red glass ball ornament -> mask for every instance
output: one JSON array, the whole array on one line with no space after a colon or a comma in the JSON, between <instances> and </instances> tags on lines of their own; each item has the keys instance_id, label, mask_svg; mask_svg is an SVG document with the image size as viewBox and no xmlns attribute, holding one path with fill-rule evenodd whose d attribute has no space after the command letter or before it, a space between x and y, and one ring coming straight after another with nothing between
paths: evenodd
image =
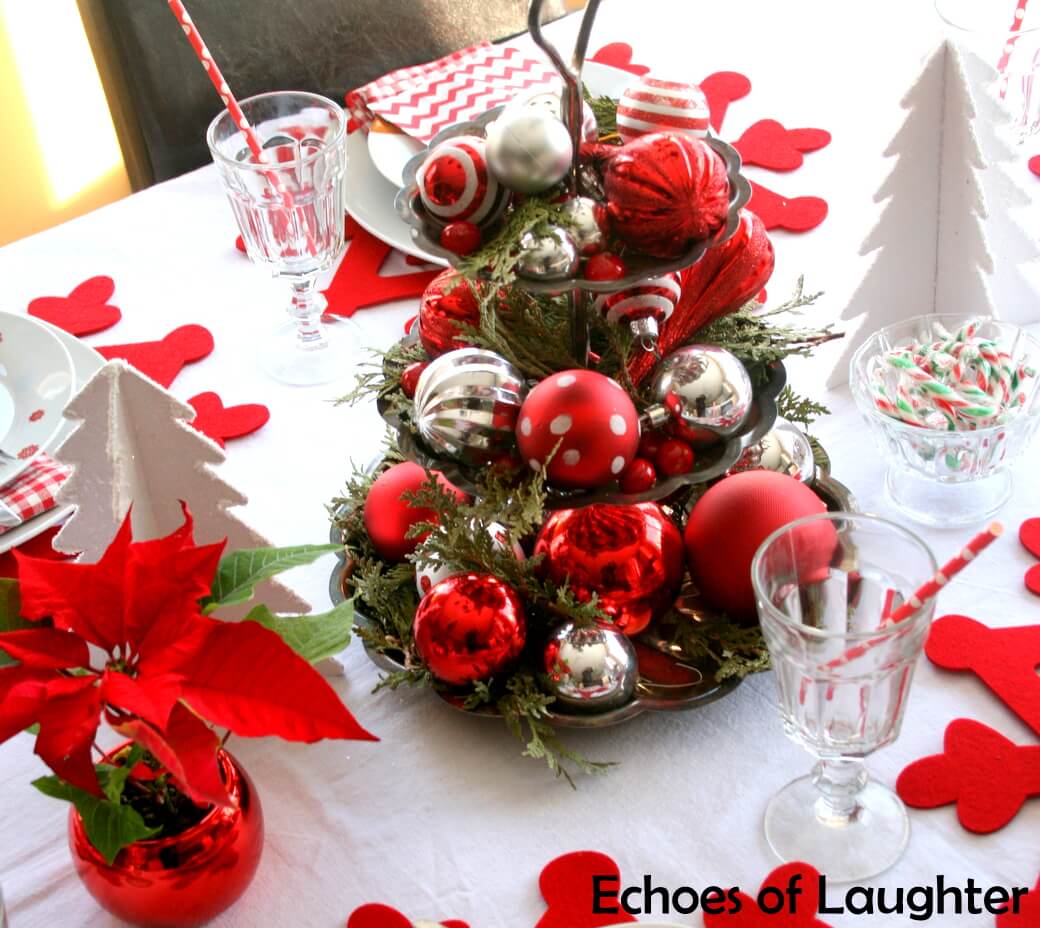
<instances>
[{"instance_id":1,"label":"red glass ball ornament","mask_svg":"<svg viewBox=\"0 0 1040 928\"><path fill-rule=\"evenodd\" d=\"M615 254L608 252L603 252L591 256L586 263L584 271L585 278L591 280L615 280L624 277L627 272L627 268L623 260Z\"/></svg>"},{"instance_id":2,"label":"red glass ball ornament","mask_svg":"<svg viewBox=\"0 0 1040 928\"><path fill-rule=\"evenodd\" d=\"M707 600L736 620L754 620L756 610L750 571L752 559L759 546L771 533L798 518L826 511L825 505L813 491L796 479L784 474L767 471L748 471L724 479L707 490L691 511L685 531L687 559L692 579ZM828 563L837 543L834 527L828 521L812 527L811 537L822 567Z\"/></svg>"},{"instance_id":3,"label":"red glass ball ornament","mask_svg":"<svg viewBox=\"0 0 1040 928\"><path fill-rule=\"evenodd\" d=\"M635 456L640 435L638 415L631 398L616 381L594 371L576 369L556 373L544 379L530 391L521 408L517 428L517 440L521 455L533 469L539 468L552 456L548 469L549 481L560 487L589 489L603 485L618 477Z\"/></svg>"},{"instance_id":4,"label":"red glass ball ornament","mask_svg":"<svg viewBox=\"0 0 1040 928\"><path fill-rule=\"evenodd\" d=\"M622 473L619 479L619 486L623 493L632 494L644 492L650 489L655 485L657 477L656 470L653 464L645 458L636 457Z\"/></svg>"},{"instance_id":5,"label":"red glass ball ornament","mask_svg":"<svg viewBox=\"0 0 1040 928\"><path fill-rule=\"evenodd\" d=\"M467 342L459 337L462 324L477 326L480 321L479 299L471 283L453 269L447 269L436 276L428 285L421 298L418 319L418 332L421 343L429 356L433 358L452 350L468 346Z\"/></svg>"},{"instance_id":6,"label":"red glass ball ornament","mask_svg":"<svg viewBox=\"0 0 1040 928\"><path fill-rule=\"evenodd\" d=\"M543 568L554 583L562 585L564 581L580 600L587 601L596 593L601 607L627 635L636 635L653 619L669 609L681 584L683 573L682 539L678 529L661 507L654 502L630 505L593 504L579 509L555 511L541 528L535 547L535 555L544 554Z\"/></svg>"},{"instance_id":7,"label":"red glass ball ornament","mask_svg":"<svg viewBox=\"0 0 1040 928\"><path fill-rule=\"evenodd\" d=\"M486 679L508 667L521 654L526 634L526 621L522 603L517 593L500 579L491 575L469 573L449 577L434 586L422 599L414 617L413 631L416 650L435 678L453 685L463 685Z\"/></svg>"},{"instance_id":8,"label":"red glass ball ornament","mask_svg":"<svg viewBox=\"0 0 1040 928\"><path fill-rule=\"evenodd\" d=\"M428 481L427 471L413 462L401 462L387 469L374 482L364 504L363 519L367 533L380 556L388 561L397 562L404 560L405 556L413 551L426 535L419 537L406 537L406 533L414 523L436 521L436 513L432 510L410 505L401 495L415 492ZM467 496L438 473L436 477L439 484L447 490L453 492L460 501L465 501Z\"/></svg>"},{"instance_id":9,"label":"red glass ball ornament","mask_svg":"<svg viewBox=\"0 0 1040 928\"><path fill-rule=\"evenodd\" d=\"M436 220L447 223L466 219L477 224L494 219L504 206L508 193L489 170L486 161L485 139L474 136L459 136L440 143L428 155L416 173L416 179L422 203L428 213Z\"/></svg>"},{"instance_id":10,"label":"red glass ball ornament","mask_svg":"<svg viewBox=\"0 0 1040 928\"><path fill-rule=\"evenodd\" d=\"M608 213L614 235L639 252L659 258L674 258L683 254L693 241L703 240L718 232L726 222L729 206L729 183L725 164L719 155L702 140L664 132L642 136L618 148L607 160L604 169L604 186Z\"/></svg>"},{"instance_id":11,"label":"red glass ball ornament","mask_svg":"<svg viewBox=\"0 0 1040 928\"><path fill-rule=\"evenodd\" d=\"M666 438L667 437L656 431L649 430L642 432L638 448L639 456L651 461L655 458L657 453Z\"/></svg>"},{"instance_id":12,"label":"red glass ball ornament","mask_svg":"<svg viewBox=\"0 0 1040 928\"><path fill-rule=\"evenodd\" d=\"M482 240L482 234L480 228L472 222L462 220L448 223L441 231L439 240L442 247L460 256L468 255L480 247Z\"/></svg>"},{"instance_id":13,"label":"red glass ball ornament","mask_svg":"<svg viewBox=\"0 0 1040 928\"><path fill-rule=\"evenodd\" d=\"M414 398L420 376L427 366L427 362L418 361L408 365L402 373L400 380L402 390L409 399Z\"/></svg>"},{"instance_id":14,"label":"red glass ball ornament","mask_svg":"<svg viewBox=\"0 0 1040 928\"><path fill-rule=\"evenodd\" d=\"M263 812L254 786L245 770L228 753L221 751L217 759L233 806L212 809L202 820L177 836L138 842L123 849L109 865L87 838L82 819L74 807L69 811L68 839L75 870L87 890L102 907L126 923L154 928L188 928L209 922L235 902L247 889L257 869L264 843Z\"/></svg>"},{"instance_id":15,"label":"red glass ball ornament","mask_svg":"<svg viewBox=\"0 0 1040 928\"><path fill-rule=\"evenodd\" d=\"M662 443L655 458L657 468L663 475L671 477L687 473L693 469L695 457L693 449L683 440L676 438L671 438Z\"/></svg>"},{"instance_id":16,"label":"red glass ball ornament","mask_svg":"<svg viewBox=\"0 0 1040 928\"><path fill-rule=\"evenodd\" d=\"M623 141L627 142L653 132L668 131L702 139L709 131L710 112L706 95L696 83L658 79L649 73L629 85L622 94L617 111L617 130Z\"/></svg>"}]
</instances>

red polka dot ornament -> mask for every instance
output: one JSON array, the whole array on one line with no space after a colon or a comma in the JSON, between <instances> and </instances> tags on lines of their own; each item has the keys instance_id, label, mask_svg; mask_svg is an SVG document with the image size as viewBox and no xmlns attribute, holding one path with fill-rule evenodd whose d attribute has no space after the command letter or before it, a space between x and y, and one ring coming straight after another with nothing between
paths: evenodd
<instances>
[{"instance_id":1,"label":"red polka dot ornament","mask_svg":"<svg viewBox=\"0 0 1040 928\"><path fill-rule=\"evenodd\" d=\"M704 138L708 133L710 114L706 95L696 83L663 80L648 73L625 89L619 101L617 113L617 130L623 141L627 142L646 134L664 131L685 135L694 138Z\"/></svg>"},{"instance_id":2,"label":"red polka dot ornament","mask_svg":"<svg viewBox=\"0 0 1040 928\"><path fill-rule=\"evenodd\" d=\"M630 397L616 381L594 371L577 369L559 372L544 379L530 391L521 408L516 433L521 456L534 470L548 463L547 474L551 484L567 489L590 489L615 481L637 454L640 434L638 414Z\"/></svg>"},{"instance_id":3,"label":"red polka dot ornament","mask_svg":"<svg viewBox=\"0 0 1040 928\"><path fill-rule=\"evenodd\" d=\"M488 168L484 140L475 136L459 136L440 143L423 162L416 175L421 201L430 217L442 223L464 220L479 225L491 224L506 207L509 195Z\"/></svg>"}]
</instances>

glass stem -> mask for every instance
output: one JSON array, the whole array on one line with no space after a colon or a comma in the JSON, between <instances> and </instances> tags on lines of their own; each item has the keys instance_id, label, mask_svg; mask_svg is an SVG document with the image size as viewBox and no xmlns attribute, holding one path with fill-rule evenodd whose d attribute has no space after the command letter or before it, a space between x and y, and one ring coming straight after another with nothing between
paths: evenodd
<instances>
[{"instance_id":1,"label":"glass stem","mask_svg":"<svg viewBox=\"0 0 1040 928\"><path fill-rule=\"evenodd\" d=\"M292 295L291 303L288 310L297 325L297 347L303 350L310 351L323 349L328 345L321 319L328 302L317 289L315 274L291 281Z\"/></svg>"},{"instance_id":2,"label":"glass stem","mask_svg":"<svg viewBox=\"0 0 1040 928\"><path fill-rule=\"evenodd\" d=\"M862 759L842 758L840 759L821 759L813 769L813 782L821 794L815 805L816 816L823 823L836 826L847 824L855 818L860 808L858 796L867 783L868 777Z\"/></svg>"}]
</instances>

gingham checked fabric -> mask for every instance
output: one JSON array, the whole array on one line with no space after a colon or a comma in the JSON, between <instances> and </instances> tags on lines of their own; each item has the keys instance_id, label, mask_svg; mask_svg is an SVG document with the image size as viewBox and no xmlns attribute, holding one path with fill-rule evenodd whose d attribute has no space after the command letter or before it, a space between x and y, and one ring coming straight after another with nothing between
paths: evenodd
<instances>
[{"instance_id":1,"label":"gingham checked fabric","mask_svg":"<svg viewBox=\"0 0 1040 928\"><path fill-rule=\"evenodd\" d=\"M426 143L448 125L473 118L496 106L506 103L521 91L540 86L559 86L559 77L548 63L528 57L517 47L496 45L485 42L455 52L440 59L422 65L399 69L347 94L346 104L356 122L367 128L378 116L412 137Z\"/></svg>"},{"instance_id":2,"label":"gingham checked fabric","mask_svg":"<svg viewBox=\"0 0 1040 928\"><path fill-rule=\"evenodd\" d=\"M42 453L26 471L13 482L0 490L0 534L52 508L56 502L57 491L71 472L71 468Z\"/></svg>"}]
</instances>

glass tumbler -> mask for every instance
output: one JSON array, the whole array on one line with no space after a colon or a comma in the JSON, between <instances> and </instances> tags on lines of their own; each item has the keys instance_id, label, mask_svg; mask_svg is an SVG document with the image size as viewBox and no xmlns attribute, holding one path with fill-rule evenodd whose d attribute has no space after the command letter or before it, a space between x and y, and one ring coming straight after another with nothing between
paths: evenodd
<instances>
[{"instance_id":1,"label":"glass tumbler","mask_svg":"<svg viewBox=\"0 0 1040 928\"><path fill-rule=\"evenodd\" d=\"M991 90L1005 105L1013 119L1013 129L1021 143L1040 130L1040 82L1037 75L1040 62L1040 9L1024 0L935 0L935 9L955 42L973 52L992 68L995 75L995 83Z\"/></svg>"},{"instance_id":2,"label":"glass tumbler","mask_svg":"<svg viewBox=\"0 0 1040 928\"><path fill-rule=\"evenodd\" d=\"M806 861L834 882L865 880L891 867L901 855L910 835L905 807L895 793L868 777L863 758L897 738L915 666L932 619L932 600L898 623L887 618L937 571L932 552L921 540L896 524L875 517L845 513L827 513L798 520L772 534L757 551L751 567L759 617L777 681L784 732L818 759L811 775L794 780L772 798L765 813L765 834L772 849L784 861Z\"/></svg>"},{"instance_id":3,"label":"glass tumbler","mask_svg":"<svg viewBox=\"0 0 1040 928\"><path fill-rule=\"evenodd\" d=\"M288 309L291 322L278 328L260 348L260 365L278 381L301 385L325 383L347 375L356 344L355 327L344 321L322 323L326 301L317 288L317 277L337 260L344 247L344 193L346 162L346 117L340 105L321 96L300 92L272 92L241 100L242 111L262 142L264 160L254 157L244 132L225 109L210 124L206 139L252 262L267 268L273 276L286 279L292 291Z\"/></svg>"}]
</instances>

